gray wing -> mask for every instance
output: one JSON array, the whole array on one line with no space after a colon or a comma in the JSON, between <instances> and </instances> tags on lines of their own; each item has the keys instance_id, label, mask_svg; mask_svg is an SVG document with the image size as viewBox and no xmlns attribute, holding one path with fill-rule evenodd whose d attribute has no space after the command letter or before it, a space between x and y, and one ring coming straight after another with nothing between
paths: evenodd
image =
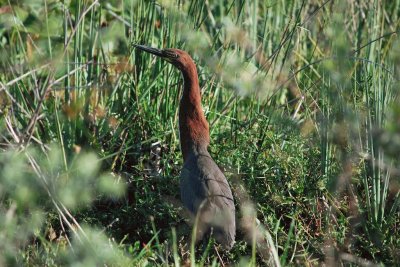
<instances>
[{"instance_id":1,"label":"gray wing","mask_svg":"<svg viewBox=\"0 0 400 267\"><path fill-rule=\"evenodd\" d=\"M215 203L221 208L226 208L226 206L230 206L234 207L233 204L233 198L231 190L226 178L220 169L216 164L210 157L204 156L200 156L198 159L198 163L199 169L201 174L203 174L204 180L209 194L208 196L220 200Z\"/></svg>"},{"instance_id":2,"label":"gray wing","mask_svg":"<svg viewBox=\"0 0 400 267\"><path fill-rule=\"evenodd\" d=\"M222 244L229 248L233 245L236 227L235 224L235 209L231 190L225 176L208 154L204 156L200 155L186 162L182 171L180 180L181 192L181 199L187 209L195 215L199 212L200 229L204 232L208 230L208 228L213 227L215 238Z\"/></svg>"}]
</instances>

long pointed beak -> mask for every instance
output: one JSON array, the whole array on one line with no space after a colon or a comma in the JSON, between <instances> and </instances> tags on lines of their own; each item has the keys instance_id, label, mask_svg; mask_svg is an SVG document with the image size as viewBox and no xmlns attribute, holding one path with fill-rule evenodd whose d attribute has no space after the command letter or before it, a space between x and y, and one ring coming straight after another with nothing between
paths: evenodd
<instances>
[{"instance_id":1,"label":"long pointed beak","mask_svg":"<svg viewBox=\"0 0 400 267\"><path fill-rule=\"evenodd\" d=\"M173 62L179 57L176 53L172 52L168 49L164 49L164 50L154 48L142 45L136 45L135 43L134 47L140 50L150 53L154 55L162 58L172 63Z\"/></svg>"},{"instance_id":2,"label":"long pointed beak","mask_svg":"<svg viewBox=\"0 0 400 267\"><path fill-rule=\"evenodd\" d=\"M142 45L136 45L135 43L134 47L138 49L152 54L160 57L164 57L163 52L162 50L146 46Z\"/></svg>"}]
</instances>

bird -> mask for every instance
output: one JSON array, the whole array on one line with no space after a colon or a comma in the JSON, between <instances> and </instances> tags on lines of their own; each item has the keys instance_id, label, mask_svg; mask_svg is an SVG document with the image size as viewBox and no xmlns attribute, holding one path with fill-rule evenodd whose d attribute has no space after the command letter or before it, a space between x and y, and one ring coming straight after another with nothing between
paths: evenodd
<instances>
[{"instance_id":1,"label":"bird","mask_svg":"<svg viewBox=\"0 0 400 267\"><path fill-rule=\"evenodd\" d=\"M209 129L209 125L204 114L201 103L201 95L196 65L191 56L186 52L182 50L173 48L159 49L143 45L136 44L134 47L139 50L150 53L170 63L180 71L183 78L183 90L179 106L179 131L180 145L184 163L180 176L180 192L181 200L186 209L196 218L195 223L195 243L210 235L221 245L223 249L229 251L233 246L235 242L236 227L235 216L235 208L234 201L231 189L225 176L213 159L208 151L208 147L210 142Z\"/></svg>"}]
</instances>

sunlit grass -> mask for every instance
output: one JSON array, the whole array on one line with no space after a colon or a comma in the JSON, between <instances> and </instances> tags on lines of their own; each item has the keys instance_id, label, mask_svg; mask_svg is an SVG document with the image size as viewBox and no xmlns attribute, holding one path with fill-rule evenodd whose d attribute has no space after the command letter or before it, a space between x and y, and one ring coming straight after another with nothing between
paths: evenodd
<instances>
[{"instance_id":1,"label":"sunlit grass","mask_svg":"<svg viewBox=\"0 0 400 267\"><path fill-rule=\"evenodd\" d=\"M117 265L126 266L197 264L201 266L237 263L241 266L262 265L375 264L397 265L400 261L399 211L400 169L398 154L400 150L399 107L399 43L398 38L400 1L375 2L359 1L140 1L44 1L0 2L0 226L0 265ZM179 199L179 175L182 164L177 126L179 98L182 90L180 73L169 64L148 54L136 52L131 44L145 44L160 48L173 47L187 50L197 63L204 111L210 126L211 143L210 152L227 176L234 192L238 213L237 241L231 252L221 256L212 248L190 254L190 228L185 222Z\"/></svg>"}]
</instances>

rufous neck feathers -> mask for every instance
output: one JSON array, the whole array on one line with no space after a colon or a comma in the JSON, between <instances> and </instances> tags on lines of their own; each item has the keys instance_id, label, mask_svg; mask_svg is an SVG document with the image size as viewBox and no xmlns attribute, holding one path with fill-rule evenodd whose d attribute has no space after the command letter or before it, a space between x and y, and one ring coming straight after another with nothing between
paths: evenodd
<instances>
[{"instance_id":1,"label":"rufous neck feathers","mask_svg":"<svg viewBox=\"0 0 400 267\"><path fill-rule=\"evenodd\" d=\"M179 118L180 140L184 160L185 162L190 154L201 149L206 149L209 144L209 126L204 115L201 104L201 97L196 66L191 59L191 63L180 69L182 73L184 81L184 88L179 109Z\"/></svg>"}]
</instances>

